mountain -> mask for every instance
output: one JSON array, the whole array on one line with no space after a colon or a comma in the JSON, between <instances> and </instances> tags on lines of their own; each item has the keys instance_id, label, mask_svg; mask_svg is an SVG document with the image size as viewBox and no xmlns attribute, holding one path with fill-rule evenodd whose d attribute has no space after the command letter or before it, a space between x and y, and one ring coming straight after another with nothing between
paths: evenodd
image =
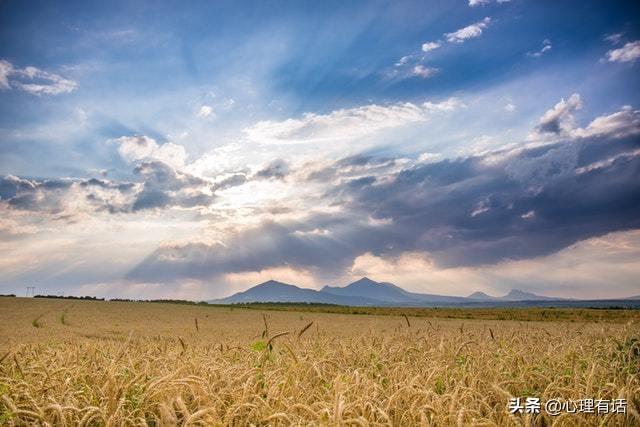
<instances>
[{"instance_id":1,"label":"mountain","mask_svg":"<svg viewBox=\"0 0 640 427\"><path fill-rule=\"evenodd\" d=\"M489 295L483 292L477 291L468 296L467 298L471 300L478 301L498 301L501 299L500 298Z\"/></svg>"},{"instance_id":2,"label":"mountain","mask_svg":"<svg viewBox=\"0 0 640 427\"><path fill-rule=\"evenodd\" d=\"M344 287L337 287L325 286L321 291L327 293L346 296L362 298L371 298L376 300L383 305L393 305L412 306L431 305L441 303L461 303L467 300L463 297L447 296L431 294L414 293L405 290L393 284L384 282L377 282L365 277Z\"/></svg>"},{"instance_id":3,"label":"mountain","mask_svg":"<svg viewBox=\"0 0 640 427\"><path fill-rule=\"evenodd\" d=\"M528 292L516 289L512 289L508 294L500 298L501 300L508 301L544 301L557 300L561 300L564 298L558 298L543 296Z\"/></svg>"},{"instance_id":4,"label":"mountain","mask_svg":"<svg viewBox=\"0 0 640 427\"><path fill-rule=\"evenodd\" d=\"M442 306L453 306L457 305L470 306L480 306L484 304L498 305L511 303L543 301L558 301L562 299L542 296L516 289L512 290L506 295L502 297L494 297L482 292L475 292L467 297L462 297L409 292L391 283L378 282L365 277L343 287L331 286L325 286L319 291L300 287L271 280L225 298L209 301L210 303L225 304L261 302L317 303L345 305L352 306Z\"/></svg>"},{"instance_id":5,"label":"mountain","mask_svg":"<svg viewBox=\"0 0 640 427\"><path fill-rule=\"evenodd\" d=\"M377 282L365 277L344 287L338 287L326 286L319 291L311 289L300 288L296 286L271 280L225 298L209 301L211 303L226 304L256 302L291 302L320 303L359 306L416 306L463 303L469 301L463 297L447 296L428 294L412 293L390 283Z\"/></svg>"},{"instance_id":6,"label":"mountain","mask_svg":"<svg viewBox=\"0 0 640 427\"><path fill-rule=\"evenodd\" d=\"M247 290L222 299L209 301L211 303L227 304L255 302L292 302L317 303L347 305L379 305L379 301L367 298L343 296L325 293L311 289L300 288L296 286L279 282L270 280L253 287Z\"/></svg>"},{"instance_id":7,"label":"mountain","mask_svg":"<svg viewBox=\"0 0 640 427\"><path fill-rule=\"evenodd\" d=\"M325 286L320 292L336 295L355 297L362 297L371 298L389 303L400 303L411 302L415 299L412 294L393 284L382 282L376 282L366 277L363 278L344 287L337 287Z\"/></svg>"},{"instance_id":8,"label":"mountain","mask_svg":"<svg viewBox=\"0 0 640 427\"><path fill-rule=\"evenodd\" d=\"M467 299L475 301L489 302L510 301L552 301L563 300L563 298L559 298L543 296L513 288L509 293L503 296L499 297L492 296L480 291L475 292L468 296Z\"/></svg>"}]
</instances>

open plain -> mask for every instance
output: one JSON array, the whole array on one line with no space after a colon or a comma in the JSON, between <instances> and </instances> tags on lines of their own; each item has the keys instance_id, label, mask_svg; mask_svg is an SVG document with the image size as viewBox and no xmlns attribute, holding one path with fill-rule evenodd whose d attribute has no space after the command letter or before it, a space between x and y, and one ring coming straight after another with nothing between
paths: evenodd
<instances>
[{"instance_id":1,"label":"open plain","mask_svg":"<svg viewBox=\"0 0 640 427\"><path fill-rule=\"evenodd\" d=\"M638 312L621 310L618 320L612 315L598 321L597 310L586 310L592 319L586 322L576 315L569 320L525 321L486 319L419 317L398 315L364 315L295 311L278 311L175 304L58 300L54 299L0 298L0 424L7 425L488 425L640 425L640 352ZM510 414L507 403L511 397L572 400L589 398L610 400L627 399L626 414L563 413L555 416L544 412ZM474 310L465 310L463 316L473 317Z\"/></svg>"}]
</instances>

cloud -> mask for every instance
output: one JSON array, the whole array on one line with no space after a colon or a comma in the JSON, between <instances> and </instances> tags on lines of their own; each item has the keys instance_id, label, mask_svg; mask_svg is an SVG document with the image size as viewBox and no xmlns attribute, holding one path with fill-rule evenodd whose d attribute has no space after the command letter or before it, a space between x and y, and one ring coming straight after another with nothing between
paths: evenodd
<instances>
[{"instance_id":1,"label":"cloud","mask_svg":"<svg viewBox=\"0 0 640 427\"><path fill-rule=\"evenodd\" d=\"M513 112L515 111L517 107L513 103L509 102L504 106L504 110L507 112Z\"/></svg>"},{"instance_id":2,"label":"cloud","mask_svg":"<svg viewBox=\"0 0 640 427\"><path fill-rule=\"evenodd\" d=\"M614 33L605 35L603 39L614 45L620 43L624 35L625 34L621 32L619 33Z\"/></svg>"},{"instance_id":3,"label":"cloud","mask_svg":"<svg viewBox=\"0 0 640 427\"><path fill-rule=\"evenodd\" d=\"M635 110L630 106L624 106L621 111L604 116L598 117L588 124L587 128L581 129L577 129L573 132L576 136L583 137L600 136L605 135L620 138L633 135L637 135L640 131L640 110Z\"/></svg>"},{"instance_id":4,"label":"cloud","mask_svg":"<svg viewBox=\"0 0 640 427\"><path fill-rule=\"evenodd\" d=\"M268 179L272 178L277 179L283 179L289 172L289 165L284 160L280 159L276 159L264 168L256 173L256 177L264 179Z\"/></svg>"},{"instance_id":5,"label":"cloud","mask_svg":"<svg viewBox=\"0 0 640 427\"><path fill-rule=\"evenodd\" d=\"M159 144L152 138L142 135L124 136L108 141L118 145L118 152L125 161L131 163L143 160L158 160L176 167L180 167L184 166L187 156L185 149L183 146L168 142L163 144Z\"/></svg>"},{"instance_id":6,"label":"cloud","mask_svg":"<svg viewBox=\"0 0 640 427\"><path fill-rule=\"evenodd\" d=\"M31 66L22 69L16 68L8 61L4 60L0 60L0 89L5 90L13 88L27 92L36 95L56 95L64 93L69 93L75 90L78 86L76 82L62 77L56 74L41 70L35 67Z\"/></svg>"},{"instance_id":7,"label":"cloud","mask_svg":"<svg viewBox=\"0 0 640 427\"><path fill-rule=\"evenodd\" d=\"M207 105L203 105L199 110L197 116L202 118L206 118L211 116L214 115L212 106Z\"/></svg>"},{"instance_id":8,"label":"cloud","mask_svg":"<svg viewBox=\"0 0 640 427\"><path fill-rule=\"evenodd\" d=\"M237 173L239 174L233 174L218 181L213 184L212 189L213 192L219 191L223 191L227 189L245 184L248 180L247 176L244 174Z\"/></svg>"},{"instance_id":9,"label":"cloud","mask_svg":"<svg viewBox=\"0 0 640 427\"><path fill-rule=\"evenodd\" d=\"M574 112L582 108L582 102L579 94L575 93L570 96L568 100L561 99L554 107L546 112L541 118L538 125L535 130L537 134L569 134L575 127L575 121L573 115Z\"/></svg>"},{"instance_id":10,"label":"cloud","mask_svg":"<svg viewBox=\"0 0 640 427\"><path fill-rule=\"evenodd\" d=\"M112 214L128 214L151 209L192 208L208 208L215 199L214 191L220 188L208 180L177 170L165 163L154 160L140 162L134 169L134 174L141 178L141 182L119 182L96 178L84 179L75 178L41 179L27 179L10 175L0 178L0 205L10 209L35 212L71 220L75 217L93 213L104 212Z\"/></svg>"},{"instance_id":11,"label":"cloud","mask_svg":"<svg viewBox=\"0 0 640 427\"><path fill-rule=\"evenodd\" d=\"M5 60L0 60L0 89L10 89L9 76L13 70L13 67L11 63Z\"/></svg>"},{"instance_id":12,"label":"cloud","mask_svg":"<svg viewBox=\"0 0 640 427\"><path fill-rule=\"evenodd\" d=\"M422 51L425 52L429 52L439 48L441 46L440 43L441 42L424 42L422 46Z\"/></svg>"},{"instance_id":13,"label":"cloud","mask_svg":"<svg viewBox=\"0 0 640 427\"><path fill-rule=\"evenodd\" d=\"M322 168L314 169L306 175L306 180L311 181L330 182L334 180L359 178L373 175L381 175L391 173L398 170L404 162L404 159L400 159L389 157L379 157L363 154L357 154L359 155L349 156Z\"/></svg>"},{"instance_id":14,"label":"cloud","mask_svg":"<svg viewBox=\"0 0 640 427\"><path fill-rule=\"evenodd\" d=\"M283 267L306 271L323 280L333 280L346 274L358 258L367 253L374 257L398 257L405 253L421 254L439 269L492 265L550 255L583 240L613 232L640 228L640 206L637 202L640 186L637 176L640 164L637 148L640 127L636 121L605 116L594 119L591 123L607 123L606 131L577 138L571 133L564 139L542 146L512 148L501 152L444 160L431 159L429 163L411 162L402 167L402 162L362 155L342 159L317 176L329 184L324 197L340 208L332 213L312 212L300 220L266 221L252 228L238 231L222 243L176 244L161 247L129 273L130 279L139 281L178 280L183 277L194 279L211 280L229 273L253 272ZM552 111L576 108L576 97L560 103ZM401 166L393 171L382 164ZM626 118L630 111L619 111Z\"/></svg>"},{"instance_id":15,"label":"cloud","mask_svg":"<svg viewBox=\"0 0 640 427\"><path fill-rule=\"evenodd\" d=\"M25 211L38 212L44 215L54 216L70 220L87 212L94 212L102 210L108 210L126 199L131 193L137 184L125 182L118 183L97 179L76 179L68 178L46 179L29 179L8 175L0 179L0 205L10 209Z\"/></svg>"},{"instance_id":16,"label":"cloud","mask_svg":"<svg viewBox=\"0 0 640 427\"><path fill-rule=\"evenodd\" d=\"M482 35L484 29L488 27L492 19L486 16L483 20L476 23L460 29L454 32L450 33L445 33L444 35L446 39L449 43L463 43L469 39L476 38Z\"/></svg>"},{"instance_id":17,"label":"cloud","mask_svg":"<svg viewBox=\"0 0 640 427\"><path fill-rule=\"evenodd\" d=\"M367 253L356 258L349 272L349 280L367 275L377 280L395 283L410 291L443 294L454 294L464 296L479 290L495 295L501 295L514 288L526 289L547 295L562 297L601 298L628 297L636 287L637 270L640 266L640 231L632 231L613 233L579 242L551 255L529 259L503 262L494 265L441 269L430 258L419 252L405 252L396 257L382 257Z\"/></svg>"},{"instance_id":18,"label":"cloud","mask_svg":"<svg viewBox=\"0 0 640 427\"><path fill-rule=\"evenodd\" d=\"M412 71L414 75L418 76L424 79L429 78L437 74L438 70L437 68L430 67L426 67L422 65L419 64L414 67Z\"/></svg>"},{"instance_id":19,"label":"cloud","mask_svg":"<svg viewBox=\"0 0 640 427\"><path fill-rule=\"evenodd\" d=\"M527 52L527 56L538 58L540 57L552 49L552 44L550 40L549 39L545 39L542 43L542 47L540 50L533 52Z\"/></svg>"},{"instance_id":20,"label":"cloud","mask_svg":"<svg viewBox=\"0 0 640 427\"><path fill-rule=\"evenodd\" d=\"M610 50L606 53L607 58L609 62L635 62L640 56L640 40L626 43L623 47L618 49Z\"/></svg>"},{"instance_id":21,"label":"cloud","mask_svg":"<svg viewBox=\"0 0 640 427\"><path fill-rule=\"evenodd\" d=\"M210 189L211 183L206 180L175 169L168 164L158 161L148 161L140 163L133 172L144 179L142 190L136 194L130 210L134 212L142 210L169 207L191 208L196 207L208 207L213 201L215 197Z\"/></svg>"},{"instance_id":22,"label":"cloud","mask_svg":"<svg viewBox=\"0 0 640 427\"><path fill-rule=\"evenodd\" d=\"M453 97L438 104L428 102L421 105L408 102L388 105L378 105L374 104L355 108L337 110L324 115L309 113L304 114L301 118L282 121L263 121L243 130L249 141L265 144L292 144L354 139L372 134L385 129L403 126L408 124L426 121L429 113L441 105L448 111L460 105Z\"/></svg>"},{"instance_id":23,"label":"cloud","mask_svg":"<svg viewBox=\"0 0 640 427\"><path fill-rule=\"evenodd\" d=\"M596 136L604 136L616 138L637 135L640 128L640 110L635 110L630 106L624 106L620 111L607 115L597 117L584 128L578 127L573 113L582 108L582 102L579 94L572 94L567 101L563 99L542 116L536 129L529 137L534 140L539 139L563 137L568 138L586 138Z\"/></svg>"},{"instance_id":24,"label":"cloud","mask_svg":"<svg viewBox=\"0 0 640 427\"><path fill-rule=\"evenodd\" d=\"M471 7L479 6L483 6L488 4L493 0L469 0L468 4ZM497 3L506 3L512 1L510 0L496 0Z\"/></svg>"},{"instance_id":25,"label":"cloud","mask_svg":"<svg viewBox=\"0 0 640 427\"><path fill-rule=\"evenodd\" d=\"M450 112L467 107L459 98L451 97L443 101L437 103L433 103L428 101L423 103L422 107L425 111L433 113L434 112Z\"/></svg>"}]
</instances>

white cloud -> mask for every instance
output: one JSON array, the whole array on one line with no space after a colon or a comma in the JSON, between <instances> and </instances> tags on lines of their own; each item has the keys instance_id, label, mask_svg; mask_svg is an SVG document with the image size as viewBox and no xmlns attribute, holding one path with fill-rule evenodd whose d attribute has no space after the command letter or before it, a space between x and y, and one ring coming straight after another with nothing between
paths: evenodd
<instances>
[{"instance_id":1,"label":"white cloud","mask_svg":"<svg viewBox=\"0 0 640 427\"><path fill-rule=\"evenodd\" d=\"M5 60L0 60L0 89L10 89L9 78L9 74L13 71L13 67L11 63Z\"/></svg>"},{"instance_id":2,"label":"white cloud","mask_svg":"<svg viewBox=\"0 0 640 427\"><path fill-rule=\"evenodd\" d=\"M535 211L531 210L525 213L520 216L522 219L531 219L535 218Z\"/></svg>"},{"instance_id":3,"label":"white cloud","mask_svg":"<svg viewBox=\"0 0 640 427\"><path fill-rule=\"evenodd\" d=\"M458 109L467 107L459 98L451 97L446 100L438 103L434 103L427 101L422 104L423 109L430 112L451 112Z\"/></svg>"},{"instance_id":4,"label":"white cloud","mask_svg":"<svg viewBox=\"0 0 640 427\"><path fill-rule=\"evenodd\" d=\"M576 138L584 138L596 136L607 136L618 138L640 134L640 110L635 110L630 106L624 106L620 111L607 115L597 117L584 128L577 127L573 113L583 107L580 95L576 93L570 96L568 100L563 99L542 116L534 132L529 136L529 140L535 140L561 137Z\"/></svg>"},{"instance_id":5,"label":"white cloud","mask_svg":"<svg viewBox=\"0 0 640 427\"><path fill-rule=\"evenodd\" d=\"M52 73L41 70L35 67L29 66L23 69L16 68L8 61L4 60L0 60L0 89L9 89L13 88L27 92L36 95L54 95L71 92L77 88L77 83Z\"/></svg>"},{"instance_id":6,"label":"white cloud","mask_svg":"<svg viewBox=\"0 0 640 427\"><path fill-rule=\"evenodd\" d=\"M603 160L597 161L585 166L581 167L575 169L575 173L579 175L590 172L594 170L602 169L610 167L613 163L620 159L632 159L636 157L640 156L640 148L632 151L620 153L610 157Z\"/></svg>"},{"instance_id":7,"label":"white cloud","mask_svg":"<svg viewBox=\"0 0 640 427\"><path fill-rule=\"evenodd\" d=\"M580 137L585 137L605 135L609 135L615 137L623 137L638 134L640 134L640 110L634 110L629 106L624 106L621 111L605 116L600 116L591 121L585 129L575 129L574 135Z\"/></svg>"},{"instance_id":8,"label":"white cloud","mask_svg":"<svg viewBox=\"0 0 640 427\"><path fill-rule=\"evenodd\" d=\"M436 49L440 47L441 46L439 42L425 42L422 46L422 51L424 52L428 52Z\"/></svg>"},{"instance_id":9,"label":"white cloud","mask_svg":"<svg viewBox=\"0 0 640 427\"><path fill-rule=\"evenodd\" d=\"M469 6L472 7L479 6L483 6L488 4L493 0L469 0ZM496 2L500 4L509 2L512 0L496 0Z\"/></svg>"},{"instance_id":10,"label":"white cloud","mask_svg":"<svg viewBox=\"0 0 640 427\"><path fill-rule=\"evenodd\" d=\"M513 103L509 102L504 106L504 110L508 112L514 112L516 109L517 108Z\"/></svg>"},{"instance_id":11,"label":"white cloud","mask_svg":"<svg viewBox=\"0 0 640 427\"><path fill-rule=\"evenodd\" d=\"M608 34L604 36L604 40L609 42L612 44L618 44L621 40L624 35L624 33L620 32L621 33L616 33Z\"/></svg>"},{"instance_id":12,"label":"white cloud","mask_svg":"<svg viewBox=\"0 0 640 427\"><path fill-rule=\"evenodd\" d=\"M437 153L423 152L425 153L420 154L417 160L417 163L422 164L427 163L431 163L439 161L442 157L441 154Z\"/></svg>"},{"instance_id":13,"label":"white cloud","mask_svg":"<svg viewBox=\"0 0 640 427\"><path fill-rule=\"evenodd\" d=\"M609 62L635 62L640 56L640 40L636 41L628 42L621 48L608 51L606 55Z\"/></svg>"},{"instance_id":14,"label":"white cloud","mask_svg":"<svg viewBox=\"0 0 640 427\"><path fill-rule=\"evenodd\" d=\"M449 43L462 43L469 39L476 38L480 36L483 32L483 30L487 28L491 21L491 18L485 17L483 20L476 23L460 29L454 32L450 33L445 33L444 35L446 39Z\"/></svg>"},{"instance_id":15,"label":"white cloud","mask_svg":"<svg viewBox=\"0 0 640 427\"><path fill-rule=\"evenodd\" d=\"M125 136L109 141L118 144L118 152L124 160L131 163L141 160L159 160L175 167L180 167L184 166L187 157L185 149L183 146L168 142L160 145L152 138L143 135L141 136Z\"/></svg>"},{"instance_id":16,"label":"white cloud","mask_svg":"<svg viewBox=\"0 0 640 427\"><path fill-rule=\"evenodd\" d=\"M414 67L412 71L413 75L418 76L424 79L429 78L433 76L438 72L438 68L427 67L419 64Z\"/></svg>"},{"instance_id":17,"label":"white cloud","mask_svg":"<svg viewBox=\"0 0 640 427\"><path fill-rule=\"evenodd\" d=\"M263 121L243 130L250 141L265 144L290 144L312 142L354 139L375 133L381 130L426 121L430 112L450 112L465 105L456 98L450 98L439 103L426 102L420 106L409 102L399 103L383 106L374 104L348 109L337 110L323 115L310 113L304 114L300 119L290 119L282 121Z\"/></svg>"},{"instance_id":18,"label":"white cloud","mask_svg":"<svg viewBox=\"0 0 640 427\"><path fill-rule=\"evenodd\" d=\"M545 39L542 43L542 48L539 50L535 52L529 52L528 51L527 56L539 58L544 54L552 49L552 44L550 40L549 39Z\"/></svg>"},{"instance_id":19,"label":"white cloud","mask_svg":"<svg viewBox=\"0 0 640 427\"><path fill-rule=\"evenodd\" d=\"M203 105L199 110L197 116L202 118L206 118L212 116L213 112L213 108L211 106L207 105Z\"/></svg>"},{"instance_id":20,"label":"white cloud","mask_svg":"<svg viewBox=\"0 0 640 427\"><path fill-rule=\"evenodd\" d=\"M575 127L575 121L573 115L574 112L582 108L582 102L579 94L573 93L566 102L564 98L542 116L536 129L537 134L563 134L565 135L570 134Z\"/></svg>"},{"instance_id":21,"label":"white cloud","mask_svg":"<svg viewBox=\"0 0 640 427\"><path fill-rule=\"evenodd\" d=\"M411 58L411 56L409 55L405 56L404 56L398 60L398 62L394 65L399 66L409 63L408 62Z\"/></svg>"}]
</instances>

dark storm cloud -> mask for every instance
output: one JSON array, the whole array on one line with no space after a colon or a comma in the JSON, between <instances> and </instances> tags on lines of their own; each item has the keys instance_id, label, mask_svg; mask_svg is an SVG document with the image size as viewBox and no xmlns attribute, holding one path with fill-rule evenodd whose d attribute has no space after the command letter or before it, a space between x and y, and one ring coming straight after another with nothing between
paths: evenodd
<instances>
[{"instance_id":1,"label":"dark storm cloud","mask_svg":"<svg viewBox=\"0 0 640 427\"><path fill-rule=\"evenodd\" d=\"M140 163L133 172L144 179L143 189L136 195L130 210L134 212L142 210L175 206L187 208L209 206L213 201L215 197L202 191L210 186L209 182L201 178L179 171L161 161L149 161Z\"/></svg>"},{"instance_id":2,"label":"dark storm cloud","mask_svg":"<svg viewBox=\"0 0 640 427\"><path fill-rule=\"evenodd\" d=\"M512 154L506 159L498 162L487 157L475 157L426 165L403 171L391 182L361 188L357 191L343 189L351 198L351 209L370 212L374 218L391 220L395 226L395 248L399 250L428 251L441 266L454 266L493 263L508 259L523 259L550 254L583 239L615 231L637 228L640 224L640 156L624 157L613 161L606 167L578 173L579 169L604 159L599 145L608 145L605 159L638 146L638 137L621 140L584 140L580 142L565 142Z\"/></svg>"},{"instance_id":3,"label":"dark storm cloud","mask_svg":"<svg viewBox=\"0 0 640 427\"><path fill-rule=\"evenodd\" d=\"M182 277L209 278L227 272L255 271L270 267L283 266L311 269L320 277L329 278L339 275L360 255L367 252L383 256L394 256L406 251L425 251L441 266L467 266L536 257L553 253L581 240L611 232L640 228L640 156L633 153L639 149L640 139L634 136L620 139L595 137L552 144L542 147L422 164L405 169L382 181L373 175L343 182L327 193L340 202L343 213L337 215L315 214L303 223L268 223L235 236L225 246L189 245L159 249L129 273L130 278L138 280L169 280Z\"/></svg>"},{"instance_id":4,"label":"dark storm cloud","mask_svg":"<svg viewBox=\"0 0 640 427\"><path fill-rule=\"evenodd\" d=\"M360 249L360 243L349 241L354 237L365 234L368 228L367 224L356 217L317 215L311 220L303 223L291 222L280 224L273 222L268 222L259 227L236 235L233 239L233 246L197 244L180 245L158 249L128 274L129 279L141 281L169 281L184 278L208 278L229 272L248 271L275 266L307 267L322 275L342 270L350 264L354 256ZM314 233L315 229L328 229L334 230L326 235ZM372 238L382 238L381 233ZM381 240L376 244L384 244Z\"/></svg>"}]
</instances>

